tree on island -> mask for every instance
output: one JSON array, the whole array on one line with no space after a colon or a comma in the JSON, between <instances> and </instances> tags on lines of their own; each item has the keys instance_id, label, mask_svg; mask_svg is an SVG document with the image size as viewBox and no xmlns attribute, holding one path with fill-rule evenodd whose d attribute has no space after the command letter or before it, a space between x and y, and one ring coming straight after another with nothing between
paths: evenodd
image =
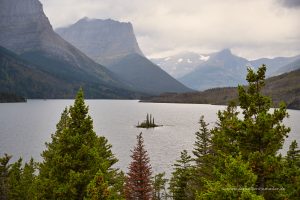
<instances>
[{"instance_id":1,"label":"tree on island","mask_svg":"<svg viewBox=\"0 0 300 200\"><path fill-rule=\"evenodd\" d=\"M147 114L146 116L146 120L140 124L138 123L139 124L135 127L140 128L154 128L162 125L159 125L155 124L154 117L152 117L152 115Z\"/></svg>"},{"instance_id":2,"label":"tree on island","mask_svg":"<svg viewBox=\"0 0 300 200\"><path fill-rule=\"evenodd\" d=\"M144 141L142 136L142 132L137 137L137 144L132 152L131 159L132 157L132 161L130 164L125 183L125 191L126 199L129 200L148 200L152 199L153 190L151 180L152 171L151 170L150 160L147 151L145 150Z\"/></svg>"}]
</instances>

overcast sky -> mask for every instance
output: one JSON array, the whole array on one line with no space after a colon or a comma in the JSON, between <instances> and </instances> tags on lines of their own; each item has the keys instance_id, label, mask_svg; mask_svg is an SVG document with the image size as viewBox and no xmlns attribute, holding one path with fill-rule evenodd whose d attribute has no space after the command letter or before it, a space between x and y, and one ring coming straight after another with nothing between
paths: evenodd
<instances>
[{"instance_id":1,"label":"overcast sky","mask_svg":"<svg viewBox=\"0 0 300 200\"><path fill-rule=\"evenodd\" d=\"M194 51L200 53L208 53L230 47L235 54L251 59L261 57L291 56L300 54L300 0L40 0L44 6L44 10L54 28L69 25L84 17L104 19L109 18L126 22L130 21L133 25L138 42L143 52L149 57L157 57L169 55L182 51Z\"/></svg>"}]
</instances>

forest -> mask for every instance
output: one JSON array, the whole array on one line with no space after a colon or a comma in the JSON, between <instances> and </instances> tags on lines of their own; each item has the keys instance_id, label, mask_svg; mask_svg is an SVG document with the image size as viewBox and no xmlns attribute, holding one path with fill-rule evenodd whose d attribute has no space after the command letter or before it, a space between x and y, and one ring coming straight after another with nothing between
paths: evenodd
<instances>
[{"instance_id":1,"label":"forest","mask_svg":"<svg viewBox=\"0 0 300 200\"><path fill-rule=\"evenodd\" d=\"M137 135L135 147L131 151L131 162L126 173L114 167L118 160L111 150L111 146L106 138L95 133L92 119L89 115L89 109L85 103L83 90L79 89L73 105L64 109L55 131L51 136L51 140L41 154L42 162L37 162L32 159L28 162L24 163L21 157L17 162L11 162L12 155L1 155L0 162L0 200L54 199L61 200L74 199L83 200L109 200L113 199L142 200L158 200L163 199L186 200L220 200L224 199L257 200L265 200L282 199L295 200L300 198L300 151L296 141L292 142L286 155L281 155L279 152L291 129L283 124L283 120L288 117L287 107L283 102L276 109L271 110L273 104L270 98L262 93L265 82L266 68L263 64L257 71L249 68L247 76L248 87L238 86L237 91L238 95L237 102L230 102L225 110L218 112L218 119L213 128L209 128L209 124L205 121L205 116L199 116L199 130L195 133L196 139L191 153L184 149L173 164L173 173L168 181L164 173L154 174L151 167L150 157L147 152L142 133Z\"/></svg>"}]
</instances>

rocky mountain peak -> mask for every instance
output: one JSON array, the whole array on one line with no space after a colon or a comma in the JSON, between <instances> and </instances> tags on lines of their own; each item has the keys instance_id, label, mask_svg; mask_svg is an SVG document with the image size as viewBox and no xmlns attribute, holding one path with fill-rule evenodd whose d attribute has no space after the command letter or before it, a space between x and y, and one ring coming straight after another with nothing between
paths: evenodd
<instances>
[{"instance_id":1,"label":"rocky mountain peak","mask_svg":"<svg viewBox=\"0 0 300 200\"><path fill-rule=\"evenodd\" d=\"M217 53L216 52L216 56L221 57L226 57L233 56L233 55L230 49L229 48L225 48L227 49L224 49L220 51Z\"/></svg>"},{"instance_id":2,"label":"rocky mountain peak","mask_svg":"<svg viewBox=\"0 0 300 200\"><path fill-rule=\"evenodd\" d=\"M0 45L17 53L22 53L31 49L41 48L42 45L39 39L48 32L52 31L52 27L48 19L45 15L43 11L43 7L41 3L37 0L1 0L0 3Z\"/></svg>"},{"instance_id":3,"label":"rocky mountain peak","mask_svg":"<svg viewBox=\"0 0 300 200\"><path fill-rule=\"evenodd\" d=\"M137 53L135 54L143 55L138 45L134 32L132 24L129 22L121 22L110 19L91 19L86 17L81 19L74 24L67 27L61 28L56 29L56 32L63 38L75 46L83 52L98 62L102 64L107 64L108 61L123 57L127 55Z\"/></svg>"}]
</instances>

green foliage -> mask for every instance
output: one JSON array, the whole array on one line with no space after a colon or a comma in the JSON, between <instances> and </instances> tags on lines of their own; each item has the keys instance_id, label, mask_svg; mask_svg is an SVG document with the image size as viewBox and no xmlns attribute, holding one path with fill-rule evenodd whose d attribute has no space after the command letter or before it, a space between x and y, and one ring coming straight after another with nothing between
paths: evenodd
<instances>
[{"instance_id":1,"label":"green foliage","mask_svg":"<svg viewBox=\"0 0 300 200\"><path fill-rule=\"evenodd\" d=\"M214 164L213 160L214 160L212 149L211 134L210 130L208 128L208 124L204 120L204 116L201 116L199 121L200 127L199 126L199 131L195 133L196 137L196 140L194 144L194 149L192 152L194 156L193 161L195 161L195 165L191 168L191 177L187 184L188 184L186 191L185 191L187 196L186 199L195 199L196 197L195 195L197 191L202 190L205 184L204 180L213 176L212 171Z\"/></svg>"},{"instance_id":2,"label":"green foliage","mask_svg":"<svg viewBox=\"0 0 300 200\"><path fill-rule=\"evenodd\" d=\"M11 158L12 157L5 154L4 157L0 158L0 171L1 175L0 180L0 199L3 200L11 199L29 200L35 199L36 189L35 191L35 186L36 174L35 176L36 168L36 164L32 159L22 167L22 159L20 158L16 163L8 164Z\"/></svg>"},{"instance_id":3,"label":"green foliage","mask_svg":"<svg viewBox=\"0 0 300 200\"><path fill-rule=\"evenodd\" d=\"M8 183L9 173L10 165L8 164L11 158L12 157L6 154L2 157L0 159L0 200L7 200L8 198L8 191L9 193Z\"/></svg>"},{"instance_id":4,"label":"green foliage","mask_svg":"<svg viewBox=\"0 0 300 200\"><path fill-rule=\"evenodd\" d=\"M117 160L111 152L111 145L109 145L104 137L98 136L96 134L93 130L93 123L91 118L88 114L88 108L84 102L83 92L81 89L77 95L74 105L67 109L65 109L57 126L56 133L52 135L52 142L46 144L47 148L42 154L44 161L40 164L39 187L39 199L83 199L87 194L87 187L90 182L94 180L96 174L100 170L107 181L109 187L113 187L113 183L111 181L115 173L111 166L117 162Z\"/></svg>"},{"instance_id":5,"label":"green foliage","mask_svg":"<svg viewBox=\"0 0 300 200\"><path fill-rule=\"evenodd\" d=\"M205 157L211 153L211 134L209 129L208 128L208 124L204 120L204 116L201 116L200 119L199 123L200 125L199 131L195 133L196 135L196 140L194 146L194 150L192 151L195 157L195 159L197 166L201 166L201 165L205 164Z\"/></svg>"},{"instance_id":6,"label":"green foliage","mask_svg":"<svg viewBox=\"0 0 300 200\"><path fill-rule=\"evenodd\" d=\"M187 196L186 191L188 185L188 181L191 179L192 173L191 175L192 166L191 161L192 163L192 159L191 157L185 149L181 153L180 159L175 161L177 162L174 165L174 171L170 180L170 186L169 188L171 193L174 200L181 200L186 199Z\"/></svg>"},{"instance_id":7,"label":"green foliage","mask_svg":"<svg viewBox=\"0 0 300 200\"><path fill-rule=\"evenodd\" d=\"M167 195L166 188L166 184L168 180L168 179L165 178L165 172L161 173L159 173L154 176L153 179L152 183L154 192L153 196L153 200L161 200L164 198L162 197Z\"/></svg>"},{"instance_id":8,"label":"green foliage","mask_svg":"<svg viewBox=\"0 0 300 200\"><path fill-rule=\"evenodd\" d=\"M94 178L89 184L87 188L87 198L84 199L89 200L106 200L110 199L110 191L108 186L108 182L105 179L104 174L100 171L98 171Z\"/></svg>"},{"instance_id":9,"label":"green foliage","mask_svg":"<svg viewBox=\"0 0 300 200\"><path fill-rule=\"evenodd\" d=\"M298 149L297 141L293 141L291 144L284 161L283 164L282 172L281 172L279 181L278 181L280 186L284 188L284 190L285 194L283 195L282 196L290 200L295 200L299 199L300 193L300 149Z\"/></svg>"},{"instance_id":10,"label":"green foliage","mask_svg":"<svg viewBox=\"0 0 300 200\"><path fill-rule=\"evenodd\" d=\"M285 138L290 130L284 126L283 119L288 116L286 108L283 104L272 112L270 111L271 103L271 99L261 94L261 90L265 84L264 80L266 68L263 64L256 73L252 69L248 69L247 81L249 82L249 86L246 88L239 86L238 90L239 96L239 102L242 112L243 119L240 117L236 105L232 104L229 105L226 110L218 113L219 121L216 128L212 132L212 140L214 152L221 152L227 155L237 156L241 154L243 159L248 162L254 174L257 175L256 188L261 188L261 190L257 190L257 194L264 194L265 197L274 198L279 195L280 191L275 192L262 189L264 188L272 188L274 185L274 179L276 179L276 174L280 173L280 159L277 155L278 150L282 147Z\"/></svg>"},{"instance_id":11,"label":"green foliage","mask_svg":"<svg viewBox=\"0 0 300 200\"><path fill-rule=\"evenodd\" d=\"M215 168L214 172L215 178L212 180L206 180L204 191L198 194L197 199L206 200L217 200L230 199L253 200L263 200L264 198L255 194L255 190L251 190L254 186L256 182L257 177L249 168L249 164L244 162L242 159L242 156L238 156L235 158L231 156L228 156L224 158L220 157L219 162Z\"/></svg>"}]
</instances>

